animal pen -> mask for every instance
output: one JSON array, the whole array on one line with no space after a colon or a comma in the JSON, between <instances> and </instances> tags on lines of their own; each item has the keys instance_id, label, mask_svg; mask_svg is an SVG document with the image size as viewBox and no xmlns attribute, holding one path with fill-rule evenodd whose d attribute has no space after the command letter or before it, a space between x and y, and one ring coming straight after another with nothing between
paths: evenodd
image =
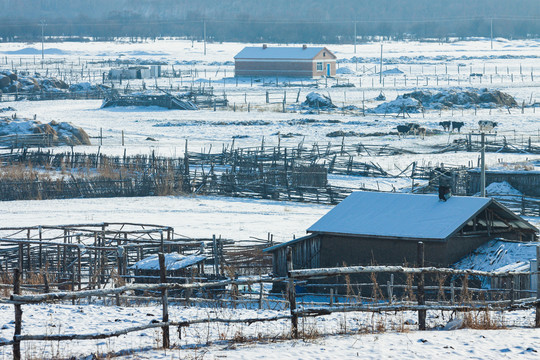
<instances>
[{"instance_id":1,"label":"animal pen","mask_svg":"<svg viewBox=\"0 0 540 360\"><path fill-rule=\"evenodd\" d=\"M22 278L28 285L24 290L42 292L48 292L52 289L67 290L96 289L132 282L158 282L158 274L141 273L133 265L140 261L158 253L174 253L186 256L200 253L202 248L206 254L200 270L205 279L215 279L230 271L248 275L252 271L259 273L266 273L271 266L269 259L263 255L261 249L271 243L271 236L266 240L250 239L251 248L242 247L242 241L235 241L218 237L195 239L178 237L171 227L158 225L129 223L99 223L55 226L46 225L16 228L0 228L0 271L5 284L15 268L19 269ZM189 276L175 277L175 281L187 282L194 281ZM198 276L197 281L204 280Z\"/></svg>"},{"instance_id":2,"label":"animal pen","mask_svg":"<svg viewBox=\"0 0 540 360\"><path fill-rule=\"evenodd\" d=\"M129 196L170 195L189 193L333 204L337 204L354 190L373 190L364 186L346 187L333 185L328 182L328 174L389 178L409 178L414 193L435 191L442 177L450 177L452 184L452 194L467 195L472 177L468 168L474 168L472 163L468 167L414 162L396 171L385 170L377 163L364 160L365 156L386 156L400 154L416 154L412 151L387 145L346 144L343 136L341 143L315 144L307 145L302 141L295 146L282 146L278 139L277 146L265 144L263 139L261 146L238 148L233 142L217 151L189 151L187 141L183 157L162 157L154 154L138 155L110 156L101 153L87 154L73 152L55 153L51 150L31 151L27 149L15 150L0 156L0 161L7 169L23 165L31 169L43 168L57 171L80 169L75 174L87 174L57 178L43 177L35 171L25 178L11 179L5 176L0 182L0 199L8 200ZM522 214L537 214L540 210L540 200L528 197L518 201L514 199L504 203L515 202L510 207L519 209ZM442 153L455 150L453 143L442 149L434 149L432 153ZM416 180L427 180L428 186L418 186Z\"/></svg>"}]
</instances>

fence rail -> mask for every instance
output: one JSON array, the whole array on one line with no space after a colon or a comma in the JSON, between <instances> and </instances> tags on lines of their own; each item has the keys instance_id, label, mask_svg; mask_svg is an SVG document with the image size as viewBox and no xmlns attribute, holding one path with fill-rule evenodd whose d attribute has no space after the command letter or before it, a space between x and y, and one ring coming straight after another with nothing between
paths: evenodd
<instances>
[{"instance_id":1,"label":"fence rail","mask_svg":"<svg viewBox=\"0 0 540 360\"><path fill-rule=\"evenodd\" d=\"M536 276L540 281L540 269L532 272L500 271L497 272L428 267L423 267L423 261L418 261L419 267L387 266L354 266L335 268L309 269L293 270L292 249L287 247L287 257L288 277L282 278L257 276L244 279L230 279L213 282L182 284L168 282L164 253L159 253L160 283L152 284L134 284L102 289L57 292L31 295L21 293L21 280L19 268L14 270L13 279L13 293L5 303L13 304L15 308L15 329L13 340L0 342L0 346L13 345L14 359L20 359L20 346L22 341L54 341L104 339L152 328L162 328L163 346L166 348L170 346L169 326L185 327L196 324L209 323L247 323L275 321L286 319L291 319L291 337L299 338L298 317L314 317L327 315L338 312L384 312L417 311L419 319L418 324L420 330L425 329L426 311L456 311L461 312L502 310L535 309L535 326L540 328L540 286L535 296L522 299L511 298L488 301L484 299L473 299L470 294L469 277L513 277L523 275ZM118 299L118 295L134 291L146 291L148 295L153 291L160 293L163 314L162 321L139 325L117 330L98 333L74 334L44 334L22 335L22 316L21 305L84 299L99 296L114 296ZM187 291L231 287L231 297L239 297L238 286L260 284L258 306L262 306L262 283L286 283L289 312L270 317L263 317L235 319L211 318L176 321L169 320L168 308L170 291L181 289ZM330 293L330 304L326 306L309 303L298 304L296 288L304 278L325 278L358 274L379 274L377 273L404 274L416 278L414 289L412 281L407 281L409 294L415 293L417 300L407 299L396 301L392 291L392 287L388 286L388 300L382 300L376 296L368 302L349 301L356 296L349 293L351 284L347 283L347 301L333 307L334 294ZM455 301L453 281L451 286L452 298L450 302L440 298L434 301L426 301L426 291L438 287L426 285L424 276L429 274L440 276L462 276L461 295L459 301ZM423 242L418 242L418 258L423 260ZM380 286L375 282L370 284L374 290ZM536 256L540 259L540 246ZM439 282L438 288L442 288L443 284Z\"/></svg>"}]
</instances>

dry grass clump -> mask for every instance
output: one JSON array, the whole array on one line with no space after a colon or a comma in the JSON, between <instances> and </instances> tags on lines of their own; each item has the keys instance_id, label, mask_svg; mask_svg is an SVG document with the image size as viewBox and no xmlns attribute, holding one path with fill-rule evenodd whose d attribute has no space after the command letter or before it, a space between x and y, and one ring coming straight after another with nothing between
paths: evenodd
<instances>
[{"instance_id":1,"label":"dry grass clump","mask_svg":"<svg viewBox=\"0 0 540 360\"><path fill-rule=\"evenodd\" d=\"M2 166L2 169L0 173L0 180L20 181L21 180L35 180L44 177L50 178L49 174L40 173L33 168L31 164L30 165L20 164L15 164L13 165L8 165Z\"/></svg>"},{"instance_id":2,"label":"dry grass clump","mask_svg":"<svg viewBox=\"0 0 540 360\"><path fill-rule=\"evenodd\" d=\"M517 162L515 163L503 163L501 164L503 168L510 170L519 171L530 171L534 170L534 165L531 164L527 162Z\"/></svg>"},{"instance_id":3,"label":"dry grass clump","mask_svg":"<svg viewBox=\"0 0 540 360\"><path fill-rule=\"evenodd\" d=\"M500 321L494 320L488 310L483 310L481 311L471 311L464 314L462 328L467 328L481 330L486 330L503 329L505 328L504 324Z\"/></svg>"}]
</instances>

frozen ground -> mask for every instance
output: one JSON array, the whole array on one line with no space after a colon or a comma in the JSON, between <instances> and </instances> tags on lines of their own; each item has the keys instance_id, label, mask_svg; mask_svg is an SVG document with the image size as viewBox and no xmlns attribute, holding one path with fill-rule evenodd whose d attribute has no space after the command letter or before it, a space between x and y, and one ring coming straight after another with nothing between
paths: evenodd
<instances>
[{"instance_id":1,"label":"frozen ground","mask_svg":"<svg viewBox=\"0 0 540 360\"><path fill-rule=\"evenodd\" d=\"M266 239L269 232L273 234L276 241L292 240L293 235L300 236L305 235L305 230L330 209L332 206L285 202L219 197L178 197L167 196L163 197L114 198L21 201L3 202L0 208L0 227L19 226L46 225L109 222L132 222L172 226L177 234L192 237L210 237L214 234L227 238L247 240L251 237Z\"/></svg>"},{"instance_id":2,"label":"frozen ground","mask_svg":"<svg viewBox=\"0 0 540 360\"><path fill-rule=\"evenodd\" d=\"M429 111L424 114L413 114L405 119L393 116L373 115L362 116L342 111L308 115L294 108L298 87L275 87L275 79L263 79L259 82L241 78L237 86L233 76L233 58L242 48L254 44L225 43L207 44L207 55L203 55L203 44L184 40L163 39L153 42L46 43L46 49L58 49L47 55L47 62L41 70L38 58L35 65L31 48L37 48L37 44L5 43L1 45L0 67L14 67L22 70L48 72L53 76L76 79L77 74L95 70L100 76L89 81L100 82L102 73L117 64L102 62L107 60L158 61L168 64L168 69L187 71L185 78L158 79L159 86L167 88L183 85L214 86L216 94L226 93L231 105L236 104L239 111L186 111L136 107L100 109L101 101L75 101L9 102L4 105L14 107L18 116L37 117L41 122L69 121L84 128L92 136L98 136L102 128L104 137L100 152L122 154L121 133L125 133L125 149L128 154L154 152L168 156L181 155L187 139L191 151L218 151L235 141L235 147L260 146L263 141L268 147L277 145L279 133L293 136L281 139L281 145L295 146L302 140L307 144L341 143L341 139L325 136L333 131L356 132L361 137L346 137L345 142L403 147L420 152L430 152L433 146L443 146L464 135L443 133L428 136L423 140L415 136L401 138L387 133L395 131L396 126L408 122L416 122L432 131L442 130L440 121L461 121L465 123L462 133L476 132L478 120L492 120L498 122L497 139L504 137L513 142L527 143L529 136L534 143L540 143L540 108L526 107L521 114L520 109L481 109ZM379 76L374 66L378 64L380 46L379 42L358 44L355 54L353 45L327 45L340 59L339 66L351 68L352 72L338 76L340 83L349 82L357 86L352 88L335 88L336 79L331 79L327 88L325 81L319 81L320 88L314 90L330 96L336 105L353 105L359 108L373 108L380 104L375 98L383 90L387 100L394 100L398 95L418 89L437 91L449 87L485 87L502 90L515 97L518 104L529 106L539 100L540 44L539 40L516 40L496 39L492 51L488 39L475 39L470 41L438 42L384 42L385 67L399 69L404 73L385 77L385 84L378 84ZM413 161L428 163L466 164L477 161L477 153L386 157L367 157L365 161L374 161L390 171L407 166ZM487 162L490 167L500 162L522 161L532 157L528 155L489 154ZM96 152L99 139L93 139L93 147L78 147L77 151ZM287 91L287 113L281 113L283 93ZM300 88L300 103L313 88ZM484 77L470 77L469 73L483 73ZM129 83L131 87L140 86L140 80ZM267 90L272 104L265 104ZM293 79L293 84L300 85L299 79ZM247 112L248 101L251 105L251 112Z\"/></svg>"},{"instance_id":3,"label":"frozen ground","mask_svg":"<svg viewBox=\"0 0 540 360\"><path fill-rule=\"evenodd\" d=\"M444 133L423 138L411 135L400 138L396 135L385 135L394 131L397 125L407 122L417 122L429 129L442 130L438 123L442 121L460 120L465 122L464 133L476 130L478 120L492 119L499 123L496 140L501 141L504 136L509 141L526 144L529 138L535 143L540 143L540 110L535 114L529 107L523 115L516 109L510 115L504 110L493 110L490 117L488 109L478 110L476 117L473 110L465 111L464 116L457 112L453 118L450 112L428 113L423 119L422 114L411 114L411 118L401 119L389 116L356 116L337 114L305 115L296 113L211 111L194 111L166 110L159 108L114 108L100 109L100 100L76 101L66 101L14 102L5 104L16 108L18 116L32 117L37 113L37 119L43 122L58 121L68 121L85 129L90 136L98 136L102 128L104 137L100 152L121 155L125 148L127 154L150 154L153 150L157 154L167 156L179 156L183 154L186 139L190 151L220 152L224 146L230 148L234 137L240 135L244 137L235 139L234 147L261 146L264 139L264 146L277 146L279 134L297 134L293 138L281 138L281 146L296 146L303 140L307 146L317 143L323 145L328 143L341 144L341 138L332 138L325 136L331 132L340 130L361 133L363 137L345 137L345 144L387 145L427 153L435 146L443 147L457 139L463 139L466 135ZM377 162L387 169L393 170L394 163L401 168L415 161L428 163L467 164L471 161L477 163L478 153L449 153L434 155L427 154L390 157L366 157L365 160ZM501 161L510 162L540 157L528 154L499 154L489 153L487 160L488 167ZM93 146L77 146L76 150L82 152L96 152L100 143L98 138L92 138ZM61 147L53 151L71 151L71 148ZM122 130L125 135L125 147L121 146ZM158 141L149 141L148 136Z\"/></svg>"},{"instance_id":4,"label":"frozen ground","mask_svg":"<svg viewBox=\"0 0 540 360\"><path fill-rule=\"evenodd\" d=\"M345 142L402 147L428 153L432 146L443 146L462 136L458 134L435 134L422 140L414 135L399 139L394 135L385 135L401 123L415 121L432 130L437 128L440 121L463 121L465 133L477 129L477 120L493 120L499 122L497 140L504 136L515 142L540 141L540 110L532 108L505 110L432 111L401 120L391 116L347 114L340 113L311 115L294 112L281 113L281 105L264 105L266 90L279 99L284 89L243 80L237 87L232 77L232 57L247 44L208 44L208 55L204 56L202 43L173 40L141 43L47 43L46 48L59 50L46 55L50 62L43 70L54 74L59 67L55 61L63 61L63 76L72 67L81 71L82 80L100 81L101 71L108 71L103 63L91 64L94 60L137 59L164 61L191 75L183 79L159 80L167 86L214 83L219 94L221 85L231 103L257 105L250 111L207 111L187 112L148 108L100 109L101 101L7 102L2 107L13 106L18 116L37 117L41 122L68 121L84 128L91 136L97 136L102 127L105 137L101 152L112 154L148 154L153 151L166 156L182 155L186 139L191 151L220 151L223 146L230 146L234 136L248 136L235 139L235 146L260 146L264 136L265 146L277 146L277 132L299 134L281 141L282 145L296 146L303 138L306 145L342 142L340 138L327 138L326 134L338 130L360 132L362 137L345 138ZM173 343L182 349L165 351L148 349L158 345L160 334L154 330L102 341L51 343L24 343L24 353L34 358L102 353L147 348L122 358L165 359L213 359L384 358L419 359L440 357L489 359L510 358L536 359L540 350L540 334L530 327L534 316L529 310L504 314L506 330L414 331L414 325L397 330L405 320L415 319L415 314L393 315L331 315L302 325L326 335L305 341L276 340L290 330L288 321L239 327L234 325L194 326L187 329L181 340L174 336ZM373 99L383 90L388 100L416 88L435 89L451 86L468 86L497 88L514 96L518 102L528 105L538 101L540 42L536 40L515 40L497 39L491 51L488 39L447 43L392 42L384 44L385 69L399 68L405 74L385 76L385 84L378 84L377 66L380 43L359 44L355 55L352 45L327 46L341 59L340 65L356 72L341 76L339 81L352 82L357 88L323 88L318 91L330 95L337 105L348 104L372 108L381 103ZM268 232L273 233L276 241L284 241L304 234L306 229L332 207L320 205L210 197L148 197L144 198L86 199L3 202L0 208L0 226L15 226L110 221L144 222L173 226L178 234L194 237L208 237L214 234L235 239L266 238ZM160 306L122 307L87 305L25 305L23 332L37 334L106 331L159 319ZM448 153L363 158L381 164L387 171L398 172L415 160L420 164L477 164L478 153ZM0 47L0 67L40 68L39 57L34 67L32 58L37 44L3 43ZM233 318L241 316L272 316L276 311L234 310L216 310L171 306L171 319L176 320L218 315ZM340 185L395 187L408 186L404 181L330 176L330 181ZM501 162L540 160L535 154L491 154L487 156L488 167L500 166ZM0 304L0 337L9 339L13 334L13 307ZM446 324L450 315L428 312L429 327ZM388 332L377 334L364 334L367 325L383 322ZM231 345L222 338L258 337L262 339ZM94 138L93 146L77 147L76 151L97 152L99 140ZM297 89L287 89L288 106L295 101ZM11 359L10 348L0 348L0 359ZM485 74L482 80L467 76L472 72ZM126 147L121 146L121 130L125 131ZM301 100L313 89L301 89ZM540 226L540 218L528 218L536 226ZM352 334L340 335L345 326ZM58 148L53 151L67 151L71 148ZM88 69L95 71L84 77Z\"/></svg>"},{"instance_id":5,"label":"frozen ground","mask_svg":"<svg viewBox=\"0 0 540 360\"><path fill-rule=\"evenodd\" d=\"M182 339L179 339L176 330L171 328L171 342L175 348L168 350L154 350L161 344L161 331L154 329L136 332L107 340L48 342L23 342L22 351L27 358L49 358L57 354L64 358L72 355L82 359L90 359L92 354L115 353L122 359L309 359L351 358L372 359L390 358L395 359L428 359L438 357L446 359L537 359L540 348L540 336L537 329L531 328L534 317L533 311L517 311L503 314L495 312L489 314L494 324L504 324L506 329L490 330L441 330L451 319L450 313L428 312L427 323L430 330L422 332L415 330L416 312L398 313L366 314L358 313L336 314L300 321L300 330L314 335L305 340L281 340L289 336L291 322L284 320L249 325L216 323L190 326L182 329ZM161 317L161 307L152 305L125 307L90 305L23 305L23 334L85 334L119 330L127 327L146 324ZM171 320L178 321L212 317L228 319L271 317L281 312L271 310L238 310L214 308L187 308L181 305L170 305L169 310ZM13 306L0 304L0 338L9 339L13 333ZM0 351L0 359L11 359L11 347L2 347ZM228 341L234 338L241 341L234 343ZM383 332L374 331L376 327Z\"/></svg>"}]
</instances>

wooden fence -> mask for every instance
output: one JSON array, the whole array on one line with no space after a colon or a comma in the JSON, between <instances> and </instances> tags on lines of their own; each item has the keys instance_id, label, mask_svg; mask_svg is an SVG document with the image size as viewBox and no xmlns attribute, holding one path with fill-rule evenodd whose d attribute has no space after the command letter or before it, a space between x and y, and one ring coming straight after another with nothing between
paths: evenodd
<instances>
[{"instance_id":1,"label":"wooden fence","mask_svg":"<svg viewBox=\"0 0 540 360\"><path fill-rule=\"evenodd\" d=\"M20 134L8 135L0 136L0 147L15 149L20 148L39 148L50 147L58 144L58 140L52 134L45 133L41 134Z\"/></svg>"},{"instance_id":2,"label":"wooden fence","mask_svg":"<svg viewBox=\"0 0 540 360\"><path fill-rule=\"evenodd\" d=\"M231 279L215 282L183 284L169 282L166 274L165 255L159 252L160 278L157 284L132 284L113 288L75 291L63 291L30 295L22 293L20 269L15 269L13 275L13 293L7 302L15 306L15 327L13 340L2 343L0 345L13 345L13 359L21 359L21 341L56 341L100 339L113 337L152 328L162 328L163 348L170 347L170 326L178 327L180 335L183 328L194 324L222 322L227 323L250 323L291 319L291 336L298 339L301 335L298 322L300 317L319 316L340 312L385 312L418 311L418 330L426 330L426 311L448 311L457 312L528 309L535 309L535 326L540 328L540 286L533 296L517 299L512 287L510 294L495 300L472 296L474 289L469 287L469 281L473 277L499 278L521 276L535 276L540 283L540 271L524 272L507 271L495 272L428 267L424 267L423 258L423 242L418 242L418 267L390 266L356 266L332 268L296 270L292 268L292 248L287 249L288 278L254 277L243 279ZM135 326L119 330L100 333L23 335L21 305L63 301L79 301L93 297L115 296L118 302L121 294L134 291L157 292L162 305L162 321ZM176 321L169 319L169 291L183 290L184 301L189 302L188 296L195 290L206 291L229 288L230 298L239 299L238 286L259 284L258 305L262 308L262 283L283 283L287 284L286 299L289 311L283 310L278 316L243 319L233 319L213 318ZM332 278L339 276L346 277L360 274L371 274L372 279L376 279L377 274L388 274L393 275L401 274L407 276L407 281L404 299L398 300L393 292L394 284L387 283L388 297L382 296L381 286L375 280L371 285L374 294L370 299L356 297L349 283L345 281L348 288L345 300L334 303L339 298L330 292L329 304L298 302L297 288L304 280L312 278ZM450 286L451 298L447 300L440 294L445 291L444 281L439 281L437 286L430 286L426 276L432 275L438 278L452 276L461 278L460 289ZM429 289L437 293L435 301L429 301ZM537 247L537 259L540 258L540 247ZM454 293L459 290L460 294L457 298Z\"/></svg>"},{"instance_id":3,"label":"wooden fence","mask_svg":"<svg viewBox=\"0 0 540 360\"><path fill-rule=\"evenodd\" d=\"M55 153L48 151L24 151L1 155L0 160L4 166L19 165L60 170L70 168L96 171L92 176L64 176L53 179L36 175L11 179L7 176L0 180L0 200L11 200L66 198L165 195L191 193L331 204L337 204L354 190L374 190L360 187L351 188L331 185L327 180L327 173L390 178L404 177L413 180L424 179L429 180L429 186L424 189L415 188L415 192L432 191L438 187L440 176L451 173L454 194L466 195L471 181L465 167L445 165L444 171L434 166L418 166L415 161L393 175L374 162L363 162L355 160L375 149L360 144L354 145L331 145L306 147L301 142L297 147L266 146L236 149L224 147L221 152L213 153L186 152L187 156L176 158L159 157L154 155L108 156L103 154ZM521 215L536 215L540 213L540 199L526 196L518 197L501 197L492 195Z\"/></svg>"}]
</instances>

